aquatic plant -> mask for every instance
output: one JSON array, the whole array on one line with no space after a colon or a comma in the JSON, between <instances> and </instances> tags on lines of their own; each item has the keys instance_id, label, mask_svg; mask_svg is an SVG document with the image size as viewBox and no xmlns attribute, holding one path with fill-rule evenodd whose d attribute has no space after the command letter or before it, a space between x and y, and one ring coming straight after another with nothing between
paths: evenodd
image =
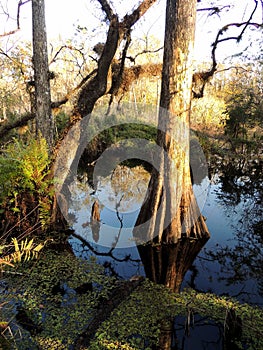
<instances>
[{"instance_id":1,"label":"aquatic plant","mask_svg":"<svg viewBox=\"0 0 263 350\"><path fill-rule=\"evenodd\" d=\"M186 325L198 315L204 316L209 320L213 320L222 329L227 331L227 322L229 313L233 314L241 322L242 336L233 340L241 348L246 344L246 349L254 350L263 348L263 313L261 308L245 304L241 304L233 299L206 293L198 293L190 289L185 290L180 293L174 293L162 285L155 284L146 279L139 282L136 288L127 293L123 292L130 282L120 281L110 276L106 276L104 268L96 263L95 259L85 260L77 258L70 252L63 249L56 251L52 249L45 249L38 260L34 262L23 262L14 269L16 273L9 276L6 281L9 286L6 293L0 297L0 303L9 300L13 308L6 310L4 306L1 321L5 322L10 320L9 325L11 331L16 335L15 340L18 349L69 349L74 348L94 350L117 349L135 350L152 349L157 346L162 335L163 324L167 321L174 320L177 315L185 316ZM94 329L88 339L84 337L86 330ZM94 322L99 313L101 317ZM20 333L15 332L18 328Z\"/></svg>"}]
</instances>

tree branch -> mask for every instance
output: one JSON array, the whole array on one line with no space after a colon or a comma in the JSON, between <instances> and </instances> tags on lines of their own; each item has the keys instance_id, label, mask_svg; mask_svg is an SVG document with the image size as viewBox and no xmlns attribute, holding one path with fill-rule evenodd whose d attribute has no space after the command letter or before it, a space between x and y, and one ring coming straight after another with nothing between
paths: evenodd
<instances>
[{"instance_id":1,"label":"tree branch","mask_svg":"<svg viewBox=\"0 0 263 350\"><path fill-rule=\"evenodd\" d=\"M86 84L83 87L79 94L77 102L74 109L74 119L78 120L78 117L83 117L88 115L92 110L97 100L106 93L108 80L108 73L120 42L126 37L127 38L132 27L145 13L157 0L145 0L135 9L131 15L126 15L121 23L119 23L118 16L114 14L107 1L108 0L98 0L107 16L110 20L110 24L107 36L107 40L105 44L101 55L98 61L98 67L97 74Z\"/></svg>"},{"instance_id":2,"label":"tree branch","mask_svg":"<svg viewBox=\"0 0 263 350\"><path fill-rule=\"evenodd\" d=\"M107 0L98 0L98 1L100 4L102 8L102 9L105 13L109 21L111 21L114 15L114 13Z\"/></svg>"},{"instance_id":3,"label":"tree branch","mask_svg":"<svg viewBox=\"0 0 263 350\"><path fill-rule=\"evenodd\" d=\"M240 41L245 31L253 17L253 16L255 13L258 5L258 1L257 0L253 0L255 1L255 6L253 11L252 11L250 16L246 24L241 32L239 36L239 39L236 41Z\"/></svg>"},{"instance_id":4,"label":"tree branch","mask_svg":"<svg viewBox=\"0 0 263 350\"><path fill-rule=\"evenodd\" d=\"M25 5L25 4L30 2L32 0L28 0L22 1L24 0L19 0L17 9L16 24L17 25L16 29L11 30L7 32L0 34L0 38L3 37L8 36L14 34L20 30L20 12L21 6ZM7 13L6 14L8 17L11 16Z\"/></svg>"},{"instance_id":5,"label":"tree branch","mask_svg":"<svg viewBox=\"0 0 263 350\"><path fill-rule=\"evenodd\" d=\"M34 116L36 115L29 113L25 115L20 119L12 123L8 123L1 127L0 130L0 138L1 138L7 134L5 133L7 133L13 129L24 126L26 125L28 121L32 120L36 117Z\"/></svg>"},{"instance_id":6,"label":"tree branch","mask_svg":"<svg viewBox=\"0 0 263 350\"><path fill-rule=\"evenodd\" d=\"M128 58L131 62L135 63L135 62L138 56L139 57L141 55L149 53L156 53L162 50L163 49L163 45L162 47L152 50L149 50L145 49L142 51L138 53L133 57L131 56L127 56L127 60Z\"/></svg>"},{"instance_id":7,"label":"tree branch","mask_svg":"<svg viewBox=\"0 0 263 350\"><path fill-rule=\"evenodd\" d=\"M68 102L71 96L75 93L90 79L97 73L97 69L94 69L93 71L83 78L79 84L73 89L67 93L65 97L59 101L53 102L51 104L51 108L53 109L58 108L62 105Z\"/></svg>"},{"instance_id":8,"label":"tree branch","mask_svg":"<svg viewBox=\"0 0 263 350\"><path fill-rule=\"evenodd\" d=\"M85 59L83 52L81 50L74 47L70 45L63 45L63 47L62 45L51 59L49 65L50 65L55 62L56 62L57 59L59 55L64 49L68 49L72 51L74 51L78 52L82 57L84 61Z\"/></svg>"},{"instance_id":9,"label":"tree branch","mask_svg":"<svg viewBox=\"0 0 263 350\"><path fill-rule=\"evenodd\" d=\"M122 28L122 32L119 34L123 34L122 35L134 25L146 12L153 4L157 2L157 0L144 0L133 12L132 14L128 15L125 16L123 20L120 24L120 28Z\"/></svg>"},{"instance_id":10,"label":"tree branch","mask_svg":"<svg viewBox=\"0 0 263 350\"><path fill-rule=\"evenodd\" d=\"M210 70L203 72L198 72L193 75L193 95L195 98L199 98L203 97L204 89L206 84L211 78L217 69L216 50L219 43L225 42L231 40L235 40L239 43L245 31L250 25L257 28L263 28L263 24L261 24L254 22L249 22L252 18L255 12L256 6L250 16L249 21L238 23L231 23L226 25L218 31L216 38L212 46L211 56L212 60L212 64ZM230 27L244 27L238 36L231 36L220 39L220 38Z\"/></svg>"},{"instance_id":11,"label":"tree branch","mask_svg":"<svg viewBox=\"0 0 263 350\"><path fill-rule=\"evenodd\" d=\"M218 15L222 10L226 8L230 8L230 5L224 5L226 6L218 7L219 6L204 8L197 9L198 12L208 11L212 11L211 12L209 15L211 16L215 14L217 14Z\"/></svg>"},{"instance_id":12,"label":"tree branch","mask_svg":"<svg viewBox=\"0 0 263 350\"><path fill-rule=\"evenodd\" d=\"M237 23L231 23L226 25L222 28L219 30L214 43L212 45L212 54L213 66L216 61L215 54L218 44L229 40L235 40L238 42L240 41L245 31L249 26L253 26L257 28L263 28L263 24L261 24L253 22L249 22L245 21L247 22ZM242 27L243 25L244 27L241 32L238 36L230 36L225 38L219 39L221 35L225 32L231 27Z\"/></svg>"}]
</instances>

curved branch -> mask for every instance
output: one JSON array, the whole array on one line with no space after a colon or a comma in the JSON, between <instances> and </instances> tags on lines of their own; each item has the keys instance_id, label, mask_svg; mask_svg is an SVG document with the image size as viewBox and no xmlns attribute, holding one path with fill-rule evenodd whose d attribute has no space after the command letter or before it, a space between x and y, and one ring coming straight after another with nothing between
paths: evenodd
<instances>
[{"instance_id":1,"label":"curved branch","mask_svg":"<svg viewBox=\"0 0 263 350\"><path fill-rule=\"evenodd\" d=\"M145 49L138 53L133 57L131 56L127 56L127 60L128 58L131 62L135 63L135 62L138 56L139 57L141 55L149 53L156 53L162 50L163 50L164 47L163 46L156 49L152 50Z\"/></svg>"},{"instance_id":2,"label":"curved branch","mask_svg":"<svg viewBox=\"0 0 263 350\"><path fill-rule=\"evenodd\" d=\"M255 12L257 5L252 12L248 21L239 23L231 23L226 25L218 31L215 41L212 45L212 49L211 53L212 63L211 67L208 71L195 73L193 76L193 98L199 98L203 97L204 90L205 86L217 70L216 50L219 44L231 40L235 40L239 43L246 30L250 25L257 28L263 28L263 24L258 23L254 22L249 22L252 18ZM238 36L231 36L220 39L220 38L230 27L238 27L236 28L244 27Z\"/></svg>"},{"instance_id":3,"label":"curved branch","mask_svg":"<svg viewBox=\"0 0 263 350\"><path fill-rule=\"evenodd\" d=\"M112 82L111 87L107 93L111 94L111 98L109 104L109 108L113 100L113 95L117 93L119 89L122 82L122 79L125 67L125 62L127 53L131 40L130 32L128 32L126 36L126 42L122 53L121 62L116 64L112 64ZM114 73L114 69L115 67L115 71Z\"/></svg>"},{"instance_id":4,"label":"curved branch","mask_svg":"<svg viewBox=\"0 0 263 350\"><path fill-rule=\"evenodd\" d=\"M58 108L62 105L68 102L71 96L79 90L83 85L87 83L87 81L93 77L97 72L97 69L94 69L93 71L83 78L79 84L73 89L66 94L64 98L63 97L60 101L52 102L51 104L51 108L53 109Z\"/></svg>"},{"instance_id":5,"label":"curved branch","mask_svg":"<svg viewBox=\"0 0 263 350\"><path fill-rule=\"evenodd\" d=\"M49 64L50 65L55 62L56 62L57 59L60 53L65 49L69 49L71 51L75 51L79 53L82 57L85 62L85 57L83 52L81 50L74 47L70 45L64 45L62 46L61 46L50 61Z\"/></svg>"},{"instance_id":6,"label":"curved branch","mask_svg":"<svg viewBox=\"0 0 263 350\"><path fill-rule=\"evenodd\" d=\"M20 12L21 6L25 5L27 3L31 2L31 0L27 0L23 1L24 0L19 0L17 11L17 29L20 29Z\"/></svg>"},{"instance_id":7,"label":"curved branch","mask_svg":"<svg viewBox=\"0 0 263 350\"><path fill-rule=\"evenodd\" d=\"M248 26L254 15L258 6L258 2L257 0L253 0L255 1L255 6L253 11L252 11L250 16L246 24L240 34L239 37L238 41L240 41L243 35L243 34Z\"/></svg>"},{"instance_id":8,"label":"curved branch","mask_svg":"<svg viewBox=\"0 0 263 350\"><path fill-rule=\"evenodd\" d=\"M111 21L107 37L107 40L104 46L103 51L100 58L98 62L98 66L97 73L88 83L84 85L78 97L77 103L73 112L75 120L76 116L83 118L91 113L96 102L99 98L105 94L107 87L108 75L109 69L117 49L119 42L119 23L118 18L115 14Z\"/></svg>"},{"instance_id":9,"label":"curved branch","mask_svg":"<svg viewBox=\"0 0 263 350\"><path fill-rule=\"evenodd\" d=\"M12 123L8 123L1 127L0 132L0 138L4 137L6 134L7 133L13 129L24 126L26 125L28 121L32 120L35 118L35 114L28 113L20 119Z\"/></svg>"},{"instance_id":10,"label":"curved branch","mask_svg":"<svg viewBox=\"0 0 263 350\"><path fill-rule=\"evenodd\" d=\"M252 22L242 22L240 23L231 23L226 25L218 31L216 38L213 44L212 45L212 50L211 54L212 58L212 68L215 67L215 69L217 64L216 59L216 54L215 54L218 44L227 41L231 40L235 40L238 42L240 41L245 31L249 26L253 26L257 28L263 28L263 25L258 23ZM238 36L231 36L224 38L220 39L220 36L230 28L233 27L242 27L243 25L244 27L241 32Z\"/></svg>"}]
</instances>

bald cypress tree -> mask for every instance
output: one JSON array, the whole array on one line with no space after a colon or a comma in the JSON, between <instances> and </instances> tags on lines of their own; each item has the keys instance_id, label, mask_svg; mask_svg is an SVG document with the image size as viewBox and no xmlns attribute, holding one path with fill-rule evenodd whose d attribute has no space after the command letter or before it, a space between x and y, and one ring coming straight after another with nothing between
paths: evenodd
<instances>
[{"instance_id":1,"label":"bald cypress tree","mask_svg":"<svg viewBox=\"0 0 263 350\"><path fill-rule=\"evenodd\" d=\"M158 156L160 165L158 171L153 170L146 198L138 217L134 231L134 236L138 242L150 242L150 244L139 247L148 277L157 282L163 283L175 290L179 289L183 276L200 250L200 244L190 247L187 242L193 241L204 242L210 237L203 217L200 212L193 191L190 170L190 157L189 153L190 147L190 116L192 89L192 61L194 46L194 40L196 16L196 0L167 0L162 81L158 127L157 143L162 151ZM158 250L152 250L151 246L159 245ZM171 246L180 243L177 247L171 248Z\"/></svg>"}]
</instances>

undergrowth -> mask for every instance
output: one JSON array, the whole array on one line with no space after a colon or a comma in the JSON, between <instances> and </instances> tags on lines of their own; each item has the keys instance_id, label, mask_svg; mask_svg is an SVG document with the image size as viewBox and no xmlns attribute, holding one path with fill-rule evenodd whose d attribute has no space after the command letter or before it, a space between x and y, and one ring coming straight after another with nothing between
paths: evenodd
<instances>
[{"instance_id":1,"label":"undergrowth","mask_svg":"<svg viewBox=\"0 0 263 350\"><path fill-rule=\"evenodd\" d=\"M1 151L0 158L0 204L2 209L0 213L5 221L19 222L28 212L34 208L37 210L37 219L44 228L49 223L50 209L52 194L50 188L51 183L47 176L49 171L50 160L47 147L46 142L43 138L35 139L32 138L28 143L14 139Z\"/></svg>"},{"instance_id":2,"label":"undergrowth","mask_svg":"<svg viewBox=\"0 0 263 350\"><path fill-rule=\"evenodd\" d=\"M73 349L80 334L88 328L97 312L98 308L111 302L109 298L112 292L118 285L118 280L104 274L104 268L97 264L95 260L82 260L65 251L61 252L45 249L40 258L35 262L28 262L18 265L10 276L5 280L6 286L5 293L1 295L0 304L9 301L2 309L0 322L8 322L13 338L6 333L6 338L10 340L13 349ZM263 348L263 316L262 309L246 304L241 304L231 298L221 297L212 294L198 293L192 290L185 290L179 294L175 294L165 287L146 280L114 309L109 318L100 324L87 349L84 345L81 349L97 350L118 349L139 350L156 348L162 334L162 325L165 320L174 319L176 315L185 316L186 320L194 318L196 314L207 317L224 327L228 311L233 311L242 321L242 337L234 341L241 348L258 350ZM85 286L85 292L79 286ZM21 320L21 311L24 316Z\"/></svg>"}]
</instances>

